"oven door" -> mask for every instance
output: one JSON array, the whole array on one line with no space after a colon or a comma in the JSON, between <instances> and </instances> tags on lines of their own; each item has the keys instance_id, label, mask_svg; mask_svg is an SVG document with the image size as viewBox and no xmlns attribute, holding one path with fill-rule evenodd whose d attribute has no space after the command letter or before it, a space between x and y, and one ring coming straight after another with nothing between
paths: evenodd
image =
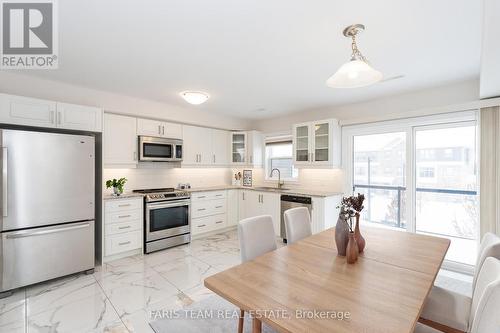
<instances>
[{"instance_id":1,"label":"oven door","mask_svg":"<svg viewBox=\"0 0 500 333\"><path fill-rule=\"evenodd\" d=\"M190 200L181 200L175 201L149 203L146 204L146 214L145 218L146 224L146 242L157 240L178 235L185 234L190 232L190 218L189 214L190 208Z\"/></svg>"},{"instance_id":2,"label":"oven door","mask_svg":"<svg viewBox=\"0 0 500 333\"><path fill-rule=\"evenodd\" d=\"M139 139L139 161L173 161L175 158L175 143L167 139L141 136Z\"/></svg>"}]
</instances>

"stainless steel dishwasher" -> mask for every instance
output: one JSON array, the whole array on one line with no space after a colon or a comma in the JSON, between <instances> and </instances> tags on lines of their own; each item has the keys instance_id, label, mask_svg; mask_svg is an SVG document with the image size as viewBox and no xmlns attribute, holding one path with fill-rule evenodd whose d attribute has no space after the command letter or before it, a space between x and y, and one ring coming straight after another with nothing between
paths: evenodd
<instances>
[{"instance_id":1,"label":"stainless steel dishwasher","mask_svg":"<svg viewBox=\"0 0 500 333\"><path fill-rule=\"evenodd\" d=\"M287 243L285 226L284 219L284 212L289 209L299 207L307 207L311 215L312 207L312 201L311 197L298 196L292 195L281 195L281 214L280 235L284 243Z\"/></svg>"}]
</instances>

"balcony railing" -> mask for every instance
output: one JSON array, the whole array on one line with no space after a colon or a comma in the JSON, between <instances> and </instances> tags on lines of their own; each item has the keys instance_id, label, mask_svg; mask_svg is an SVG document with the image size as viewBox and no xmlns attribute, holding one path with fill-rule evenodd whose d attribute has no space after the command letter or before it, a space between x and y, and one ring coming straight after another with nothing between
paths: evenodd
<instances>
[{"instance_id":1,"label":"balcony railing","mask_svg":"<svg viewBox=\"0 0 500 333\"><path fill-rule=\"evenodd\" d=\"M396 226L401 229L402 226L401 216L402 196L402 192L407 190L405 186L399 186L377 185L371 185L357 184L353 186L353 192L356 192L356 189L379 190L397 191L397 213ZM417 187L415 192L434 193L438 193L455 195L459 195L476 196L478 191L468 190L443 189L441 188L422 188Z\"/></svg>"}]
</instances>

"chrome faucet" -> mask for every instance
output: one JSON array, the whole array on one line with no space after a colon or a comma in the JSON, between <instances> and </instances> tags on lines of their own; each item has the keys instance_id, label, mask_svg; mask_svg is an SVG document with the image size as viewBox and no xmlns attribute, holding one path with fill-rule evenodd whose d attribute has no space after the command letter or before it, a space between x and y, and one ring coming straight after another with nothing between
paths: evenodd
<instances>
[{"instance_id":1,"label":"chrome faucet","mask_svg":"<svg viewBox=\"0 0 500 333\"><path fill-rule=\"evenodd\" d=\"M281 181L280 170L277 168L275 168L271 170L270 176L272 179L273 172L276 170L278 173L278 189L281 189L284 184L285 183Z\"/></svg>"}]
</instances>

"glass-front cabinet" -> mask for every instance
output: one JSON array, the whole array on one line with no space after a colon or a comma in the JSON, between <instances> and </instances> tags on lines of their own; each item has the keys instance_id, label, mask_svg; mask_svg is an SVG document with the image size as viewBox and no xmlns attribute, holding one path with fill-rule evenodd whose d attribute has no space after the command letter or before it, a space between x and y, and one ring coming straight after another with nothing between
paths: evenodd
<instances>
[{"instance_id":1,"label":"glass-front cabinet","mask_svg":"<svg viewBox=\"0 0 500 333\"><path fill-rule=\"evenodd\" d=\"M335 167L340 165L340 128L337 120L333 119L318 121L299 124L294 125L293 130L294 158L294 165L301 167Z\"/></svg>"},{"instance_id":2,"label":"glass-front cabinet","mask_svg":"<svg viewBox=\"0 0 500 333\"><path fill-rule=\"evenodd\" d=\"M247 132L233 132L231 135L231 164L247 164L246 158L247 144Z\"/></svg>"}]
</instances>

